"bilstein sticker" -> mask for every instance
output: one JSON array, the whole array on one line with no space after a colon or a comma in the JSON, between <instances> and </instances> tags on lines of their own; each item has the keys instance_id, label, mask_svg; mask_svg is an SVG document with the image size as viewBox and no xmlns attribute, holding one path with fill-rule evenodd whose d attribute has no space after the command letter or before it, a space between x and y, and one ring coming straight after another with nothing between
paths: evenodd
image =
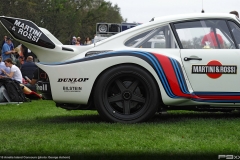
<instances>
[{"instance_id":1,"label":"bilstein sticker","mask_svg":"<svg viewBox=\"0 0 240 160\"><path fill-rule=\"evenodd\" d=\"M218 78L223 74L236 74L237 72L237 66L235 65L222 65L219 61L213 60L214 61L210 61L207 65L192 65L192 74L206 74L211 78Z\"/></svg>"},{"instance_id":2,"label":"bilstein sticker","mask_svg":"<svg viewBox=\"0 0 240 160\"><path fill-rule=\"evenodd\" d=\"M69 86L63 86L63 91L66 92L81 92L82 88L83 87Z\"/></svg>"}]
</instances>

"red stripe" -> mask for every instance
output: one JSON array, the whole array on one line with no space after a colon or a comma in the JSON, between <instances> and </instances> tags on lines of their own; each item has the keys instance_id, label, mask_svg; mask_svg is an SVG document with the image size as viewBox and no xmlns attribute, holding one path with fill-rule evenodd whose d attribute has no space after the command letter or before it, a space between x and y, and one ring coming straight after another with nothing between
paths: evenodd
<instances>
[{"instance_id":1,"label":"red stripe","mask_svg":"<svg viewBox=\"0 0 240 160\"><path fill-rule=\"evenodd\" d=\"M180 97L191 98L192 98L192 95L190 94L186 94L182 92L176 76L176 74L174 70L173 66L169 58L166 56L158 54L154 54L157 58L162 67L163 70L165 74L171 89L174 94L175 95Z\"/></svg>"}]
</instances>

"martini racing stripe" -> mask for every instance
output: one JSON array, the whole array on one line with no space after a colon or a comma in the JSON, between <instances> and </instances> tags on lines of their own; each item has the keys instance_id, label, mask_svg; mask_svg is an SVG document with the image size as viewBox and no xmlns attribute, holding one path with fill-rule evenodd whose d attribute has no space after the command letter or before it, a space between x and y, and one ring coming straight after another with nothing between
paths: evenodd
<instances>
[{"instance_id":1,"label":"martini racing stripe","mask_svg":"<svg viewBox=\"0 0 240 160\"><path fill-rule=\"evenodd\" d=\"M47 63L43 63L39 62L42 64L49 65L62 65L74 63L84 62L86 61L99 59L117 56L133 56L138 57L142 59L151 65L156 72L168 96L172 98L190 98L191 96L190 94L186 94L183 92L189 93L189 91L186 91L187 89L186 83L184 77L183 79L183 75L181 75L177 77L176 72L177 74L177 70L173 68L173 64L172 64L167 56L161 55L154 53L138 51L115 51L117 52L111 51L113 52L107 52L75 60L65 61L66 62ZM179 71L182 68L179 68L179 65L176 65L175 68L178 68L178 71L179 75L183 73ZM171 70L171 80L166 77L170 76L165 74L168 74L169 70ZM164 70L163 68L165 68L165 72ZM172 79L173 77L174 81Z\"/></svg>"},{"instance_id":2,"label":"martini racing stripe","mask_svg":"<svg viewBox=\"0 0 240 160\"><path fill-rule=\"evenodd\" d=\"M168 65L164 67L166 68L170 68L173 70L173 65L170 63L168 57L161 55L148 52L134 51L115 51L111 52L106 52L104 53L91 56L76 60L61 62L46 64L48 63L42 63L40 64L51 65L62 65L66 64L77 63L86 61L91 60L106 58L116 56L133 56L138 57L142 59L151 65L156 72L168 96L172 98L176 98L189 97L190 95L185 94L180 90L185 90L182 88L178 88L180 87L186 84L186 83L179 85L176 76L175 72L176 71L172 71L172 75L170 75L174 77L174 83L169 83L172 82L172 79L169 81L166 75L166 72L168 73L168 71L163 71L163 65ZM169 61L165 63L164 62L165 60ZM181 82L186 80L182 79ZM165 59L160 61L159 59ZM187 88L186 86L183 87ZM177 91L173 91L176 90L177 88Z\"/></svg>"},{"instance_id":3,"label":"martini racing stripe","mask_svg":"<svg viewBox=\"0 0 240 160\"><path fill-rule=\"evenodd\" d=\"M154 66L153 69L155 70L159 77L161 82L162 82L164 88L169 97L173 98L177 98L178 96L174 94L172 90L170 84L169 86L169 82L166 76L162 66L160 62L159 64L159 62L155 55L148 52L143 52L145 53L140 53L143 56L149 56L147 57L151 59L151 64L152 62ZM139 54L139 52L137 53Z\"/></svg>"},{"instance_id":4,"label":"martini racing stripe","mask_svg":"<svg viewBox=\"0 0 240 160\"><path fill-rule=\"evenodd\" d=\"M166 76L168 80L168 82L170 85L171 89L176 96L184 98L192 98L192 97L191 93L190 95L188 90L187 93L185 93L183 92L185 87L186 83L181 83L184 79L181 78L184 76L178 76L177 78L177 70L175 68L179 67L176 64L174 68L170 58L166 56L158 54L155 54L155 55L162 66L165 74L165 78ZM181 79L183 80L178 80Z\"/></svg>"},{"instance_id":5,"label":"martini racing stripe","mask_svg":"<svg viewBox=\"0 0 240 160\"><path fill-rule=\"evenodd\" d=\"M182 70L178 61L174 59L160 54L140 51L114 51L110 52L106 52L102 54L95 55L87 57L81 59L62 62L46 64L49 65L61 65L75 63L83 62L91 60L99 59L117 56L133 56L138 57L142 59L151 65L156 72L162 84L167 95L171 98L189 98L195 101L204 102L211 102L220 103L224 102L229 103L240 102L240 93L212 92L196 92L190 93L187 88L186 82L184 78ZM228 96L228 98L225 97Z\"/></svg>"},{"instance_id":6,"label":"martini racing stripe","mask_svg":"<svg viewBox=\"0 0 240 160\"><path fill-rule=\"evenodd\" d=\"M183 89L182 91L184 92L182 93L189 94L191 93L188 91L186 83L184 79L182 70L179 68L181 68L179 62L174 59L170 58L171 61L175 71L176 71L176 75L178 79L179 84L181 85L181 89Z\"/></svg>"}]
</instances>

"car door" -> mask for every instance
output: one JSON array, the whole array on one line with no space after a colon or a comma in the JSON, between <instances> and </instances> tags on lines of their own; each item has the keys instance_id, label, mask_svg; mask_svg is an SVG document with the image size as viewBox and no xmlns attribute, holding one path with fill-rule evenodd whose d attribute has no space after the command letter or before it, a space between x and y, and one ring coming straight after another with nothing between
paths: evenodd
<instances>
[{"instance_id":1,"label":"car door","mask_svg":"<svg viewBox=\"0 0 240 160\"><path fill-rule=\"evenodd\" d=\"M240 53L239 49L237 49L227 24L227 21L223 20L215 19L217 20L212 19L210 20L201 20L191 21L176 23L173 25L176 30L177 36L181 46L181 57L184 68L191 85L194 92L203 92L207 93L214 92L240 92L240 75L237 71L240 66L240 59L239 55ZM203 40L205 35L208 35L207 42ZM209 31L214 30L211 38ZM214 43L214 37L215 39L215 46Z\"/></svg>"}]
</instances>

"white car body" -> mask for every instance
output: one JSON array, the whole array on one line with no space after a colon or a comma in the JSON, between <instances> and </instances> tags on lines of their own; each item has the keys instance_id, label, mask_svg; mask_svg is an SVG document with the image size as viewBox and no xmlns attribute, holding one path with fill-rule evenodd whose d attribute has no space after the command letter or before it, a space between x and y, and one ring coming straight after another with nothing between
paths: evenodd
<instances>
[{"instance_id":1,"label":"white car body","mask_svg":"<svg viewBox=\"0 0 240 160\"><path fill-rule=\"evenodd\" d=\"M237 69L240 68L240 54L239 45L235 37L231 32L232 30L231 25L240 26L240 21L236 16L229 14L213 14L202 13L198 14L176 15L172 16L155 18L154 21L142 24L112 36L94 44L84 46L64 45L48 31L46 29L38 27L31 21L9 17L1 17L1 23L12 36L15 39L25 45L36 54L40 62L36 64L48 74L51 90L52 98L60 107L68 109L90 109L89 105L90 101L94 101L97 109L102 117L110 121L131 123L144 121L148 119L163 108L168 109L186 109L200 107L228 109L240 107L240 75ZM130 102L132 97L136 98L132 92L127 90L121 92L123 99L122 104L118 102L111 106L110 98L105 91L108 86L107 82L112 83L107 77L111 77L110 73L117 72L116 76L122 72L117 67L122 67L124 73L131 76L131 72L136 73L136 79L140 78L140 80L143 85L149 80L143 75L149 75L154 84L145 84L146 96L138 86L138 93L145 98ZM225 47L221 49L220 40L217 40L219 48L205 49L210 47L201 45L194 42L195 35L198 41L209 27L215 27L216 33L222 35ZM101 102L101 98L102 94L106 94L105 101ZM153 94L147 91L147 87L154 89ZM35 39L27 37L31 33L36 36ZM133 72L131 67L128 74L126 66L133 66ZM135 109L137 105L142 105L147 107ZM25 28L32 28L37 32L33 32ZM129 80L123 82L124 86L132 80ZM100 80L106 88L101 88ZM98 98L97 91L101 91ZM106 80L106 85L104 83L103 76ZM101 103L98 107L96 102ZM124 109L125 103L128 107ZM150 39L147 38L155 35L156 35ZM145 35L139 38L141 34ZM154 98L148 98L154 95ZM109 102L105 102L108 98ZM80 106L88 106L85 108Z\"/></svg>"}]
</instances>

